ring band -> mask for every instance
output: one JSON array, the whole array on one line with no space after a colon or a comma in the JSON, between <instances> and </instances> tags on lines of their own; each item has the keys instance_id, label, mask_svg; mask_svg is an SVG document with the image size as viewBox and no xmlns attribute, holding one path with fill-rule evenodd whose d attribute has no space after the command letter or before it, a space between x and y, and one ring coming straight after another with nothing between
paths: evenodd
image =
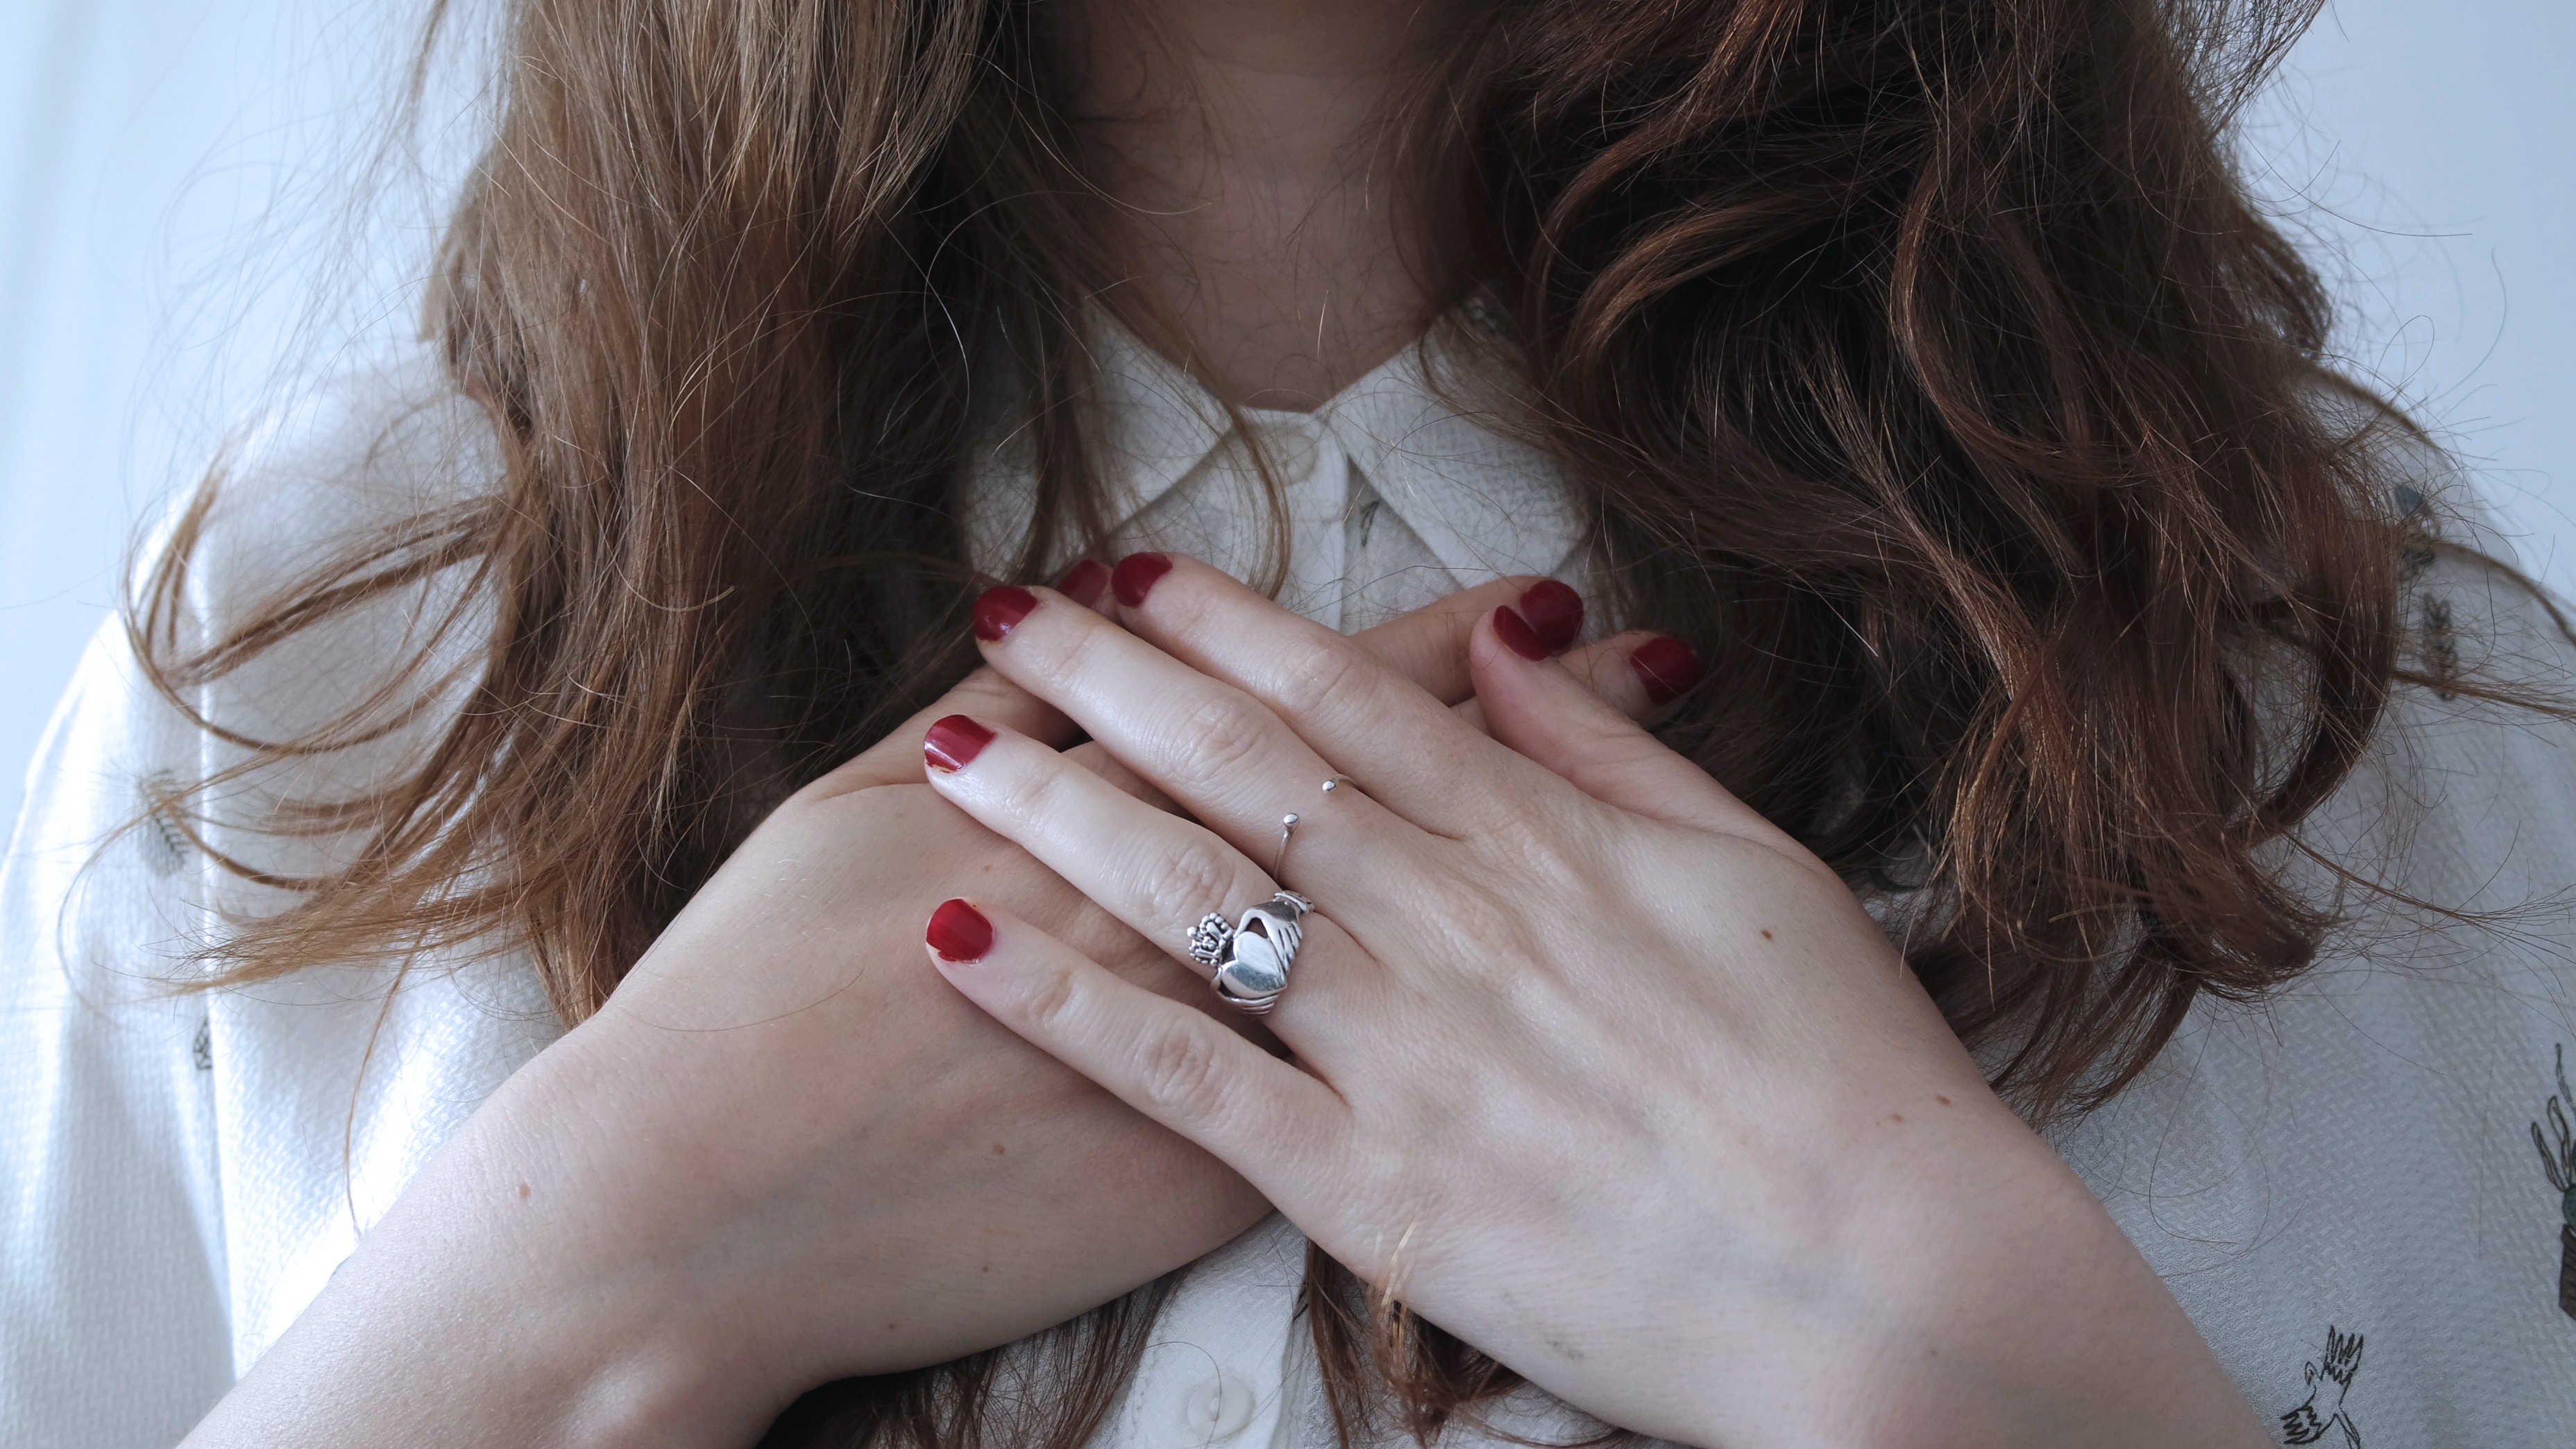
<instances>
[{"instance_id":1,"label":"ring band","mask_svg":"<svg viewBox=\"0 0 2576 1449\"><path fill-rule=\"evenodd\" d=\"M1283 889L1267 901L1248 908L1232 926L1217 912L1206 913L1188 934L1189 956L1211 969L1211 987L1222 1000L1251 1016L1268 1014L1285 991L1302 936L1300 918L1313 910L1308 900Z\"/></svg>"},{"instance_id":2,"label":"ring band","mask_svg":"<svg viewBox=\"0 0 2576 1449\"><path fill-rule=\"evenodd\" d=\"M1271 874L1274 879L1281 879L1286 856L1294 830L1302 818L1298 812L1289 812L1282 817L1279 843L1274 855L1274 865ZM1349 776L1336 775L1321 782L1320 793L1330 795L1340 786L1349 782Z\"/></svg>"}]
</instances>

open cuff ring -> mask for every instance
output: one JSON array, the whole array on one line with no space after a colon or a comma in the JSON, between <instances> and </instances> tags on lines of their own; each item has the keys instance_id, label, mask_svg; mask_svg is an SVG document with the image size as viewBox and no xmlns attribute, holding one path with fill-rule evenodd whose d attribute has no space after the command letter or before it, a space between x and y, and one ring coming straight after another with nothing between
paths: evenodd
<instances>
[{"instance_id":1,"label":"open cuff ring","mask_svg":"<svg viewBox=\"0 0 2576 1449\"><path fill-rule=\"evenodd\" d=\"M1302 819L1300 813L1292 812L1282 816L1280 837L1271 874L1274 879L1281 878L1293 832ZM1321 793L1330 795L1343 785L1349 783L1349 776L1336 775L1321 782Z\"/></svg>"},{"instance_id":2,"label":"open cuff ring","mask_svg":"<svg viewBox=\"0 0 2576 1449\"><path fill-rule=\"evenodd\" d=\"M1285 990L1302 935L1300 918L1312 910L1310 902L1292 892L1281 890L1266 902L1250 907L1230 926L1219 912L1206 913L1188 933L1188 955L1211 970L1211 986L1220 998L1248 1015L1268 1014Z\"/></svg>"}]
</instances>

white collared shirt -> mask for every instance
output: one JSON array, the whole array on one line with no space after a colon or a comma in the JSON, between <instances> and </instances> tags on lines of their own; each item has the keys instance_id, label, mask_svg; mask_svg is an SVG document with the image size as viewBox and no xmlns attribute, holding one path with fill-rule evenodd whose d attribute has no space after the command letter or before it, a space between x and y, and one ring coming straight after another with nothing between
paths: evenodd
<instances>
[{"instance_id":1,"label":"white collared shirt","mask_svg":"<svg viewBox=\"0 0 2576 1449\"><path fill-rule=\"evenodd\" d=\"M1436 341L1400 350L1310 414L1246 408L1240 414L1272 467L1288 526L1282 604L1336 630L1354 632L1504 574L1579 574L1581 529L1554 461L1477 412L1476 390ZM1205 388L1114 324L1104 324L1095 345L1103 480L1120 545L1189 554L1249 580L1268 580L1278 562L1271 506L1240 432ZM977 452L967 533L978 564L997 574L1016 555L1028 526L1036 484L1015 432L1006 429Z\"/></svg>"},{"instance_id":2,"label":"white collared shirt","mask_svg":"<svg viewBox=\"0 0 2576 1449\"><path fill-rule=\"evenodd\" d=\"M2569 890L2576 877L2576 730L2491 706L2405 688L2371 757L2308 832L2323 849L2421 900L2498 913L2490 925L2446 923L2365 901L2320 966L2259 1008L2204 1001L2140 1082L2056 1142L2184 1305L2253 1404L2293 1442L2423 1446L2559 1441L2576 1421L2576 1275L2576 1240L2530 1136L2550 1142L2553 1046L2576 1043ZM155 697L114 629L94 642L40 750L0 887L0 1446L171 1444L301 1310L444 1137L558 1032L528 963L512 956L411 973L397 991L376 968L346 966L212 996L159 991L177 953L230 916L276 904L146 813L155 781L207 778L236 757ZM1544 458L1448 405L1407 352L1311 415L1250 413L1278 465L1292 534L1287 603L1351 629L1505 571L1578 575L1581 533ZM495 476L483 421L423 354L339 379L252 440L191 574L191 627L210 630L358 530ZM1323 1449L1332 1432L1295 1311L1304 1241L1276 1217L1187 1270L1101 1443L1105 1449ZM1198 553L1252 574L1265 547L1222 411L1176 370L1112 336L1102 370L1123 539ZM274 735L333 712L407 644L411 617L392 608L337 621L198 693L194 705L234 729ZM2465 665L2565 667L2576 655L2500 574L2428 554L2409 588L2410 619ZM1029 494L1002 438L979 459L970 537L988 562L1016 539ZM1504 1429L1560 1437L1581 1420L1532 1390L1496 1410ZM210 845L264 851L231 797L211 803Z\"/></svg>"}]
</instances>

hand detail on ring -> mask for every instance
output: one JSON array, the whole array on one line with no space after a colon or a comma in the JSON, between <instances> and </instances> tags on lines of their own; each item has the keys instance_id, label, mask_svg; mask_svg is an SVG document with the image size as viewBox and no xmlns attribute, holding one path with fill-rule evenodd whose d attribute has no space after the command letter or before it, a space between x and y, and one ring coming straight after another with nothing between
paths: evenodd
<instances>
[{"instance_id":1,"label":"hand detail on ring","mask_svg":"<svg viewBox=\"0 0 2576 1449\"><path fill-rule=\"evenodd\" d=\"M1230 927L1219 912L1206 913L1188 934L1189 955L1212 970L1211 985L1221 999L1250 1015L1266 1015L1284 993L1302 936L1301 917L1312 910L1310 903L1293 892L1280 890L1269 901L1251 907Z\"/></svg>"}]
</instances>

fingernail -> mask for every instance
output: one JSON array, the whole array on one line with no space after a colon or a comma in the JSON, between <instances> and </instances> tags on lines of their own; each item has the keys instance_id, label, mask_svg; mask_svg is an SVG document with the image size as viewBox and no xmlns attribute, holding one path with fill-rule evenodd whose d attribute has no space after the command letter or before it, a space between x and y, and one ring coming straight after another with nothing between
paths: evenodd
<instances>
[{"instance_id":1,"label":"fingernail","mask_svg":"<svg viewBox=\"0 0 2576 1449\"><path fill-rule=\"evenodd\" d=\"M1140 552L1131 554L1120 560L1113 571L1113 590L1121 604L1131 607L1141 605L1154 583L1171 570L1173 564L1165 554L1154 552Z\"/></svg>"},{"instance_id":2,"label":"fingernail","mask_svg":"<svg viewBox=\"0 0 2576 1449\"><path fill-rule=\"evenodd\" d=\"M1697 654L1688 644L1676 637L1659 635L1637 648L1629 658L1630 666L1644 687L1650 703L1659 706L1679 696L1697 682L1701 667Z\"/></svg>"},{"instance_id":3,"label":"fingernail","mask_svg":"<svg viewBox=\"0 0 2576 1449\"><path fill-rule=\"evenodd\" d=\"M1006 585L988 589L976 600L972 612L973 630L977 638L986 642L995 642L1004 638L1037 604L1036 596L1023 589Z\"/></svg>"},{"instance_id":4,"label":"fingernail","mask_svg":"<svg viewBox=\"0 0 2576 1449\"><path fill-rule=\"evenodd\" d=\"M1109 569L1097 560L1085 558L1066 573L1056 586L1057 590L1084 607L1095 605L1110 582Z\"/></svg>"},{"instance_id":5,"label":"fingernail","mask_svg":"<svg viewBox=\"0 0 2576 1449\"><path fill-rule=\"evenodd\" d=\"M1548 659L1550 649L1524 618L1509 606L1497 607L1493 619L1494 632L1503 643L1523 658L1534 662Z\"/></svg>"},{"instance_id":6,"label":"fingernail","mask_svg":"<svg viewBox=\"0 0 2576 1449\"><path fill-rule=\"evenodd\" d=\"M1520 597L1516 608L1532 631L1554 652L1569 648L1581 634L1586 609L1582 597L1575 589L1559 581L1548 579L1535 584Z\"/></svg>"},{"instance_id":7,"label":"fingernail","mask_svg":"<svg viewBox=\"0 0 2576 1449\"><path fill-rule=\"evenodd\" d=\"M951 899L944 902L932 913L926 928L926 941L942 960L954 963L978 962L989 950L994 936L990 920L963 899Z\"/></svg>"},{"instance_id":8,"label":"fingernail","mask_svg":"<svg viewBox=\"0 0 2576 1449\"><path fill-rule=\"evenodd\" d=\"M925 759L928 767L948 773L954 773L966 767L995 736L992 730L967 715L956 714L941 718L930 726L924 740Z\"/></svg>"}]
</instances>

